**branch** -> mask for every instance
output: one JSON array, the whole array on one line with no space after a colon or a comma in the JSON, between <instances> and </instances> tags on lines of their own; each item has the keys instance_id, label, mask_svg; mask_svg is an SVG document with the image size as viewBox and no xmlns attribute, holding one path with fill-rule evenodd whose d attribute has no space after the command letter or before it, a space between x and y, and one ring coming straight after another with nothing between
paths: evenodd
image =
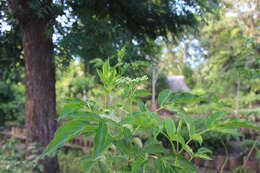
<instances>
[{"instance_id":1,"label":"branch","mask_svg":"<svg viewBox=\"0 0 260 173\"><path fill-rule=\"evenodd\" d=\"M243 166L244 168L249 159L252 153L256 146L256 145L260 139L260 136L258 136L258 137L255 141L247 156L243 164Z\"/></svg>"},{"instance_id":2,"label":"branch","mask_svg":"<svg viewBox=\"0 0 260 173\"><path fill-rule=\"evenodd\" d=\"M26 0L8 0L8 9L9 13L15 17L19 20L21 20L25 17L29 15L31 10L29 10L28 5L28 1Z\"/></svg>"},{"instance_id":3,"label":"branch","mask_svg":"<svg viewBox=\"0 0 260 173\"><path fill-rule=\"evenodd\" d=\"M53 17L51 9L48 7L52 7L52 0L47 0L43 2L38 2L34 8L34 4L37 1L25 0L7 0L8 2L8 9L9 13L19 20L19 22L26 23L29 21L33 20L36 18L41 18L47 21L51 19ZM43 16L39 16L38 13L41 13L42 15Z\"/></svg>"}]
</instances>

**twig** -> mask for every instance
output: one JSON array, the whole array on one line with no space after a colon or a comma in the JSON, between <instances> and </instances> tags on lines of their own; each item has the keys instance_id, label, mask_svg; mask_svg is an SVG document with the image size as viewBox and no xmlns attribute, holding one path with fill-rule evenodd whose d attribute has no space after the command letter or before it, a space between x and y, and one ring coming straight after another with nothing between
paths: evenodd
<instances>
[{"instance_id":1,"label":"twig","mask_svg":"<svg viewBox=\"0 0 260 173\"><path fill-rule=\"evenodd\" d=\"M243 166L244 168L249 159L252 153L255 148L257 143L260 139L260 136L258 136L258 137L255 141L247 156L243 164Z\"/></svg>"},{"instance_id":2,"label":"twig","mask_svg":"<svg viewBox=\"0 0 260 173\"><path fill-rule=\"evenodd\" d=\"M225 160L220 170L220 173L223 173L224 168L227 163L228 159L228 151L225 144L221 138L221 141L224 147L226 156Z\"/></svg>"}]
</instances>

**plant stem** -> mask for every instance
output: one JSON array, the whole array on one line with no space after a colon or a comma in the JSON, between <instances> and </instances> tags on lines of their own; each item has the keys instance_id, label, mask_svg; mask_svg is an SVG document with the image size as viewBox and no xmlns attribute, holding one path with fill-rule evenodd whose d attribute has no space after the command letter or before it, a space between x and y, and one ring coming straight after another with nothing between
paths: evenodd
<instances>
[{"instance_id":1,"label":"plant stem","mask_svg":"<svg viewBox=\"0 0 260 173\"><path fill-rule=\"evenodd\" d=\"M108 100L107 96L109 95L105 94L105 104L104 104L106 107L107 103L107 98Z\"/></svg>"},{"instance_id":2,"label":"plant stem","mask_svg":"<svg viewBox=\"0 0 260 173\"><path fill-rule=\"evenodd\" d=\"M251 155L256 146L256 145L260 139L260 136L258 136L258 137L255 141L247 156L243 164L243 166L244 168Z\"/></svg>"},{"instance_id":3,"label":"plant stem","mask_svg":"<svg viewBox=\"0 0 260 173\"><path fill-rule=\"evenodd\" d=\"M129 97L130 107L130 114L134 113L133 112L133 104L134 92L134 88L133 84L130 84L130 93Z\"/></svg>"},{"instance_id":4,"label":"plant stem","mask_svg":"<svg viewBox=\"0 0 260 173\"><path fill-rule=\"evenodd\" d=\"M168 136L169 135L165 134L162 130L161 132L169 141L171 145L174 152L176 153L176 150L174 145L172 141Z\"/></svg>"},{"instance_id":5,"label":"plant stem","mask_svg":"<svg viewBox=\"0 0 260 173\"><path fill-rule=\"evenodd\" d=\"M106 106L108 106L110 105L110 92L107 93Z\"/></svg>"},{"instance_id":6,"label":"plant stem","mask_svg":"<svg viewBox=\"0 0 260 173\"><path fill-rule=\"evenodd\" d=\"M206 132L212 130L210 129L206 129L198 133L200 135ZM187 145L193 140L191 138L184 144ZM184 149L183 146L182 149L177 153L181 153Z\"/></svg>"},{"instance_id":7,"label":"plant stem","mask_svg":"<svg viewBox=\"0 0 260 173\"><path fill-rule=\"evenodd\" d=\"M221 138L221 143L223 144L225 151L226 157L224 162L220 170L220 173L223 173L224 168L227 163L228 159L228 151L225 144L223 140Z\"/></svg>"},{"instance_id":8,"label":"plant stem","mask_svg":"<svg viewBox=\"0 0 260 173\"><path fill-rule=\"evenodd\" d=\"M164 109L164 107L161 107L151 112L156 112L162 110L160 109Z\"/></svg>"},{"instance_id":9,"label":"plant stem","mask_svg":"<svg viewBox=\"0 0 260 173\"><path fill-rule=\"evenodd\" d=\"M134 136L136 132L137 132L140 127L140 125L134 130L133 135Z\"/></svg>"}]
</instances>

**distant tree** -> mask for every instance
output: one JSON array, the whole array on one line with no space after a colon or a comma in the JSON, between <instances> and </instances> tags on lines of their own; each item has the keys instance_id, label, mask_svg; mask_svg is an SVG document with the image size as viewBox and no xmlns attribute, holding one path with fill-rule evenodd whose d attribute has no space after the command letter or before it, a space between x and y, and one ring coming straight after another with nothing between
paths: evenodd
<instances>
[{"instance_id":1,"label":"distant tree","mask_svg":"<svg viewBox=\"0 0 260 173\"><path fill-rule=\"evenodd\" d=\"M257 11L253 12L250 10L244 13L241 4L252 3L249 7L257 1L230 1L226 4L227 0L222 6L222 8L217 15L209 17L211 20L207 26L204 25L201 30L199 39L202 47L208 52L204 57L206 60L200 71L206 85L207 90L213 93L217 93L224 98L234 98L235 111L235 115L238 115L241 91L242 90L248 93L254 90L252 86L252 81L257 82L256 74L259 73L259 61L257 57L259 57L259 44L255 41L259 40L255 34L258 29L253 30L254 27L247 28L251 20L253 26L259 21L249 16L251 15L258 15ZM231 8L237 6L240 8Z\"/></svg>"}]
</instances>

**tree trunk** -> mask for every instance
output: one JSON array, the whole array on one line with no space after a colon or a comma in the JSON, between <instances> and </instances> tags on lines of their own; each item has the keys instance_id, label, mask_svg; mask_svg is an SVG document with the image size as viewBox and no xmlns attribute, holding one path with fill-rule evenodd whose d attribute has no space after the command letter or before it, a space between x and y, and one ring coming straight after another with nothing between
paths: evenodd
<instances>
[{"instance_id":1,"label":"tree trunk","mask_svg":"<svg viewBox=\"0 0 260 173\"><path fill-rule=\"evenodd\" d=\"M51 19L48 17L40 17L30 8L29 1L13 0L9 0L8 3L9 9L11 14L18 19L20 27L23 45L25 68L25 94L26 98L25 109L26 142L27 148L30 143L35 142L41 146L47 146L53 137L56 130L57 123L56 122L56 106L55 83L55 71L52 40L51 35L47 36L48 23ZM41 161L44 168L44 173L57 173L59 168L57 157L47 157ZM31 152L27 150L27 156Z\"/></svg>"},{"instance_id":2,"label":"tree trunk","mask_svg":"<svg viewBox=\"0 0 260 173\"><path fill-rule=\"evenodd\" d=\"M157 66L155 65L154 64L152 71L152 110L155 110L156 108L156 98L155 100L156 94L156 84L158 76Z\"/></svg>"},{"instance_id":3,"label":"tree trunk","mask_svg":"<svg viewBox=\"0 0 260 173\"><path fill-rule=\"evenodd\" d=\"M237 91L236 96L237 94L236 99L236 103L235 116L238 117L239 111L239 101L240 87L240 79L238 79L237 84Z\"/></svg>"}]
</instances>

